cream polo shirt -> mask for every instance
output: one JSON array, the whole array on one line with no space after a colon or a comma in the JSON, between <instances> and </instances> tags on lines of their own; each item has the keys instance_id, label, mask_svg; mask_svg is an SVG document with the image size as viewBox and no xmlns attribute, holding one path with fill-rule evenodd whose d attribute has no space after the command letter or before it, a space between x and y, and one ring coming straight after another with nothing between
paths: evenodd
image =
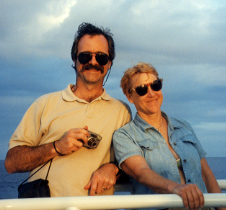
<instances>
[{"instance_id":1,"label":"cream polo shirt","mask_svg":"<svg viewBox=\"0 0 226 210\"><path fill-rule=\"evenodd\" d=\"M90 179L93 172L98 169L101 165L110 161L110 151L112 140L112 135L114 131L130 121L131 117L130 111L127 105L111 97L104 91L102 95L90 103L75 96L71 90L72 85L68 85L67 89L57 92L48 94L40 97L30 106L11 138L9 144L9 149L19 145L36 146L52 142L59 139L71 128L82 128L87 125L89 130L102 136L102 140L96 149L88 149L84 147L69 155L65 156L56 156L53 160L48 177L51 194L51 197L78 196L88 195L88 191L84 189ZM48 164L29 180L34 180L40 178L46 179L45 178L49 164ZM105 191L105 194L113 194L113 189L109 192ZM37 170L36 167L31 173Z\"/></svg>"}]
</instances>

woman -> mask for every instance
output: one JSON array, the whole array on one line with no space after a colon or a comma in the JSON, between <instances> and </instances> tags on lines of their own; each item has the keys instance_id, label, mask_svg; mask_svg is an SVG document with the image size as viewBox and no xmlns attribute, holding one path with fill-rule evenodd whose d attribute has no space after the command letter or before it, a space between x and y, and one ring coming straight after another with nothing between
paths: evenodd
<instances>
[{"instance_id":1,"label":"woman","mask_svg":"<svg viewBox=\"0 0 226 210\"><path fill-rule=\"evenodd\" d=\"M113 138L114 148L119 165L126 173L132 177L132 181L134 186L135 194L151 194L155 193L176 194L182 197L185 208L196 209L203 207L204 203L203 193L220 193L221 190L205 158L206 154L196 136L190 125L185 121L169 117L165 113L161 111L161 106L163 101L163 97L161 89L163 80L159 78L156 69L149 64L143 63L137 63L139 64L127 70L121 80L121 87L128 100L135 105L137 112L135 117L132 121L115 132Z\"/></svg>"}]
</instances>

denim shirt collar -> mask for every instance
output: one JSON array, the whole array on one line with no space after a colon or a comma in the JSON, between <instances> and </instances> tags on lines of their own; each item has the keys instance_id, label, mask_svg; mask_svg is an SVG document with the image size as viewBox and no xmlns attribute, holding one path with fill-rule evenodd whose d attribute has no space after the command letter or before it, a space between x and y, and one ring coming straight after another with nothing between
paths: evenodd
<instances>
[{"instance_id":1,"label":"denim shirt collar","mask_svg":"<svg viewBox=\"0 0 226 210\"><path fill-rule=\"evenodd\" d=\"M149 129L157 129L153 127L153 126L149 124L136 113L134 120L133 120L135 124L139 127L140 127L141 130L145 132ZM166 120L168 124L169 131L170 131L169 135L175 130L173 129L178 129L182 127L180 123L177 123L179 122L173 119L175 118L169 118L166 113L162 112L161 113L162 115Z\"/></svg>"}]
</instances>

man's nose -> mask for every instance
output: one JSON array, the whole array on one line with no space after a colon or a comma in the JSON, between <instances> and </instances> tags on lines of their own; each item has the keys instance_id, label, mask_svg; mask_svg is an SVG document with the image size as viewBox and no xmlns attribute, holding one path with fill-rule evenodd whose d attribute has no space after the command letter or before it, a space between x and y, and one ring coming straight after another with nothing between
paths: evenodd
<instances>
[{"instance_id":1,"label":"man's nose","mask_svg":"<svg viewBox=\"0 0 226 210\"><path fill-rule=\"evenodd\" d=\"M98 63L96 59L96 54L94 52L92 55L92 58L89 63L93 65L97 65Z\"/></svg>"}]
</instances>

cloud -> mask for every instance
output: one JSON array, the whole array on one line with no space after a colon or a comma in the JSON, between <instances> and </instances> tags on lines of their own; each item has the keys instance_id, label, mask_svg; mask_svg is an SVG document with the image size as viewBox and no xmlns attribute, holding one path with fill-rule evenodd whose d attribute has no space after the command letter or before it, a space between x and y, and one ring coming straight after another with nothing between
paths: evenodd
<instances>
[{"instance_id":1,"label":"cloud","mask_svg":"<svg viewBox=\"0 0 226 210\"><path fill-rule=\"evenodd\" d=\"M53 1L48 4L48 11L45 11L46 14L40 15L38 18L40 25L46 30L50 30L55 27L60 27L61 24L69 17L71 9L76 3L76 1L74 0L69 0L71 1L66 1L58 2L56 5Z\"/></svg>"},{"instance_id":2,"label":"cloud","mask_svg":"<svg viewBox=\"0 0 226 210\"><path fill-rule=\"evenodd\" d=\"M226 122L202 122L200 123L195 126L197 129L201 129L211 132L225 132L226 134Z\"/></svg>"},{"instance_id":3,"label":"cloud","mask_svg":"<svg viewBox=\"0 0 226 210\"><path fill-rule=\"evenodd\" d=\"M3 36L0 42L1 49L5 49L0 52L1 56L7 59L16 59L17 61L25 56L34 56L43 57L47 56L52 55L53 52L49 46L48 41L52 37L48 35L55 30L59 29L67 18L69 17L71 9L77 2L70 0L58 2L52 1L39 1L39 3L28 1L17 1L17 2L8 0L10 1L4 1L0 3L2 10L1 16L3 17L0 25L3 30ZM55 45L59 44L57 39L54 44ZM10 54L6 54L6 52L10 51L12 52ZM8 11L7 13L2 11Z\"/></svg>"},{"instance_id":4,"label":"cloud","mask_svg":"<svg viewBox=\"0 0 226 210\"><path fill-rule=\"evenodd\" d=\"M215 143L214 139L220 139L219 144L222 149L225 144L221 139L225 139L225 121L226 63L225 59L226 49L226 3L220 0L180 1L174 0L170 1L166 0L139 0L135 1L115 0L70 0L64 1L44 0L37 1L21 0L16 1L9 0L0 2L0 63L1 69L0 86L1 90L0 95L0 131L4 137L2 141L5 148L12 133L26 110L37 97L47 93L61 90L67 87L67 83L75 83L75 73L71 67L72 61L70 57L71 46L78 27L82 22L89 22L98 26L109 27L114 35L116 46L116 57L109 79L105 86L109 94L116 98L127 101L120 88L120 80L125 70L140 61L151 63L158 71L163 80L163 87L164 101L162 109L170 115L186 119L193 125L202 143L208 142L208 149L212 156L216 155L216 151L211 152L211 146ZM218 151L217 155L225 155L225 151ZM134 114L136 112L134 106L130 104Z\"/></svg>"}]
</instances>

